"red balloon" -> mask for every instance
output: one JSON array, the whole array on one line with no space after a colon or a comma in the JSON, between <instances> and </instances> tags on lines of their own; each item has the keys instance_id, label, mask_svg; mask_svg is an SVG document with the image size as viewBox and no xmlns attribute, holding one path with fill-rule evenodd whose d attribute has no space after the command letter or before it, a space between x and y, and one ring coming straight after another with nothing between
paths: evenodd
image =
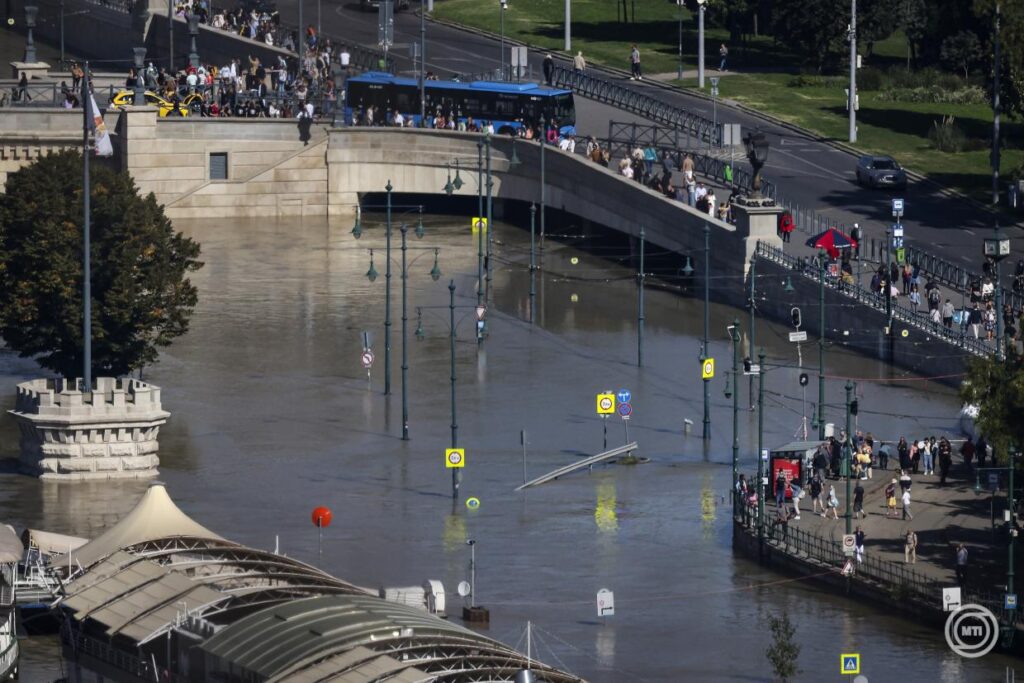
<instances>
[{"instance_id":1,"label":"red balloon","mask_svg":"<svg viewBox=\"0 0 1024 683\"><path fill-rule=\"evenodd\" d=\"M323 528L329 527L332 520L332 513L329 508L322 506L317 506L312 512L312 521L315 526Z\"/></svg>"}]
</instances>

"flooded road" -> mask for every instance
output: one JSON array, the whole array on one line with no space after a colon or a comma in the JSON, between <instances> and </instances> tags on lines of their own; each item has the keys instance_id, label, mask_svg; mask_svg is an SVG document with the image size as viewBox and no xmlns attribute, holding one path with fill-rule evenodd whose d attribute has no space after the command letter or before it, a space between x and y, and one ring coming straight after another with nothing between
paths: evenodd
<instances>
[{"instance_id":1,"label":"flooded road","mask_svg":"<svg viewBox=\"0 0 1024 683\"><path fill-rule=\"evenodd\" d=\"M710 350L719 365L712 387L712 441L707 449L701 440L702 392L698 359L702 301L659 290L647 290L645 368L636 368L636 287L626 254L579 250L548 241L544 277L538 281L538 326L528 324L528 232L499 224L488 339L479 347L474 337L476 245L462 218L431 217L423 240L410 239L408 330L410 442L401 441L401 287L396 265L393 284L392 397L383 397L385 260L383 228L366 215L362 240L352 238L348 221L179 222L176 227L202 243L205 266L195 277L201 297L189 334L175 343L144 376L163 388L163 402L173 416L161 434L161 478L180 507L199 522L234 541L280 551L315 564L318 541L309 513L316 504L332 508L335 522L324 532L323 568L367 587L415 585L437 577L450 592L451 614L461 608L454 586L467 577L468 539L476 540L477 602L491 608L489 635L525 649L525 623L533 622L533 655L596 682L769 681L767 616L787 611L796 626L803 682L839 680L839 653L859 651L869 681L1002 681L1009 660L993 654L972 662L950 653L940 632L828 593L733 556L728 504L731 452L731 402L722 395L732 353L725 326L747 313L713 305ZM0 475L0 518L12 524L93 537L133 507L147 483L53 485L11 473ZM955 431L959 405L952 390L924 380L888 384L884 367L830 347L827 374L861 378L859 427L882 437ZM599 467L522 493L512 491L525 477L519 430L527 431L526 475L532 478L602 448L602 423L593 410L596 392L629 388L634 412L627 428L649 464ZM767 353L765 447L792 441L802 421L797 352L783 328L760 322L757 336ZM457 439L467 453L461 499L454 503L443 458L450 439L448 279L457 284ZM53 641L27 640L22 680L49 680L61 674ZM33 363L0 354L4 410L13 406L13 383L38 374ZM755 469L756 412L740 413L741 472ZM843 423L843 379L829 379L827 421ZM373 332L376 358L369 382L360 362L362 329ZM597 618L594 594L603 587L616 591L616 615ZM18 437L12 419L0 422L2 455L15 457ZM816 393L817 350L804 344L804 365L814 365L806 413ZM627 438L622 419L608 420L609 447ZM436 282L429 275L436 246L442 275ZM380 277L368 282L369 247ZM416 340L417 307L422 307L423 340ZM740 382L741 404L748 405L748 381ZM463 505L469 495L482 501L474 512ZM743 286L724 277L715 286Z\"/></svg>"}]
</instances>

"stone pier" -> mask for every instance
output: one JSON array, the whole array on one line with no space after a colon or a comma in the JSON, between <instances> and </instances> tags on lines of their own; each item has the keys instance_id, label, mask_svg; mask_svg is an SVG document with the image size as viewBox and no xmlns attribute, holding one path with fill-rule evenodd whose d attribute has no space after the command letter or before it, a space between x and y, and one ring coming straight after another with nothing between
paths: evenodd
<instances>
[{"instance_id":1,"label":"stone pier","mask_svg":"<svg viewBox=\"0 0 1024 683\"><path fill-rule=\"evenodd\" d=\"M18 384L15 408L9 411L19 424L21 459L26 468L44 480L73 481L90 479L143 478L157 476L158 431L171 414L161 409L160 388L136 379L103 377L95 379L95 391L81 392L81 380L55 379L37 379Z\"/></svg>"}]
</instances>

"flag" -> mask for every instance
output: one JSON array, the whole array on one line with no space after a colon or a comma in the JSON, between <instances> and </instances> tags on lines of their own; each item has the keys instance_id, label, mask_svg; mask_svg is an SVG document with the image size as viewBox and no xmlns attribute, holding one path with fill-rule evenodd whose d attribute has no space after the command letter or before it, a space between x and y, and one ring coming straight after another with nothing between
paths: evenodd
<instances>
[{"instance_id":1,"label":"flag","mask_svg":"<svg viewBox=\"0 0 1024 683\"><path fill-rule=\"evenodd\" d=\"M102 115L96 103L94 96L89 93L92 118L91 127L94 132L95 138L95 151L97 156L109 157L113 155L113 149L109 134L107 132Z\"/></svg>"}]
</instances>

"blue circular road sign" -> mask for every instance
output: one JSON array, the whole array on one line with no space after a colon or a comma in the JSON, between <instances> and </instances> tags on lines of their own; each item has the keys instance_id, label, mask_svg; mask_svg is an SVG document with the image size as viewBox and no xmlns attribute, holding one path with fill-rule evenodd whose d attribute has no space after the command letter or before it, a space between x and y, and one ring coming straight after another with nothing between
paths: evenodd
<instances>
[{"instance_id":1,"label":"blue circular road sign","mask_svg":"<svg viewBox=\"0 0 1024 683\"><path fill-rule=\"evenodd\" d=\"M619 414L623 417L627 417L631 415L632 409L631 404L627 402L623 402L618 404L618 410Z\"/></svg>"},{"instance_id":2,"label":"blue circular road sign","mask_svg":"<svg viewBox=\"0 0 1024 683\"><path fill-rule=\"evenodd\" d=\"M631 400L631 393L629 390L623 389L618 391L617 397L618 403L623 404L629 404Z\"/></svg>"}]
</instances>

